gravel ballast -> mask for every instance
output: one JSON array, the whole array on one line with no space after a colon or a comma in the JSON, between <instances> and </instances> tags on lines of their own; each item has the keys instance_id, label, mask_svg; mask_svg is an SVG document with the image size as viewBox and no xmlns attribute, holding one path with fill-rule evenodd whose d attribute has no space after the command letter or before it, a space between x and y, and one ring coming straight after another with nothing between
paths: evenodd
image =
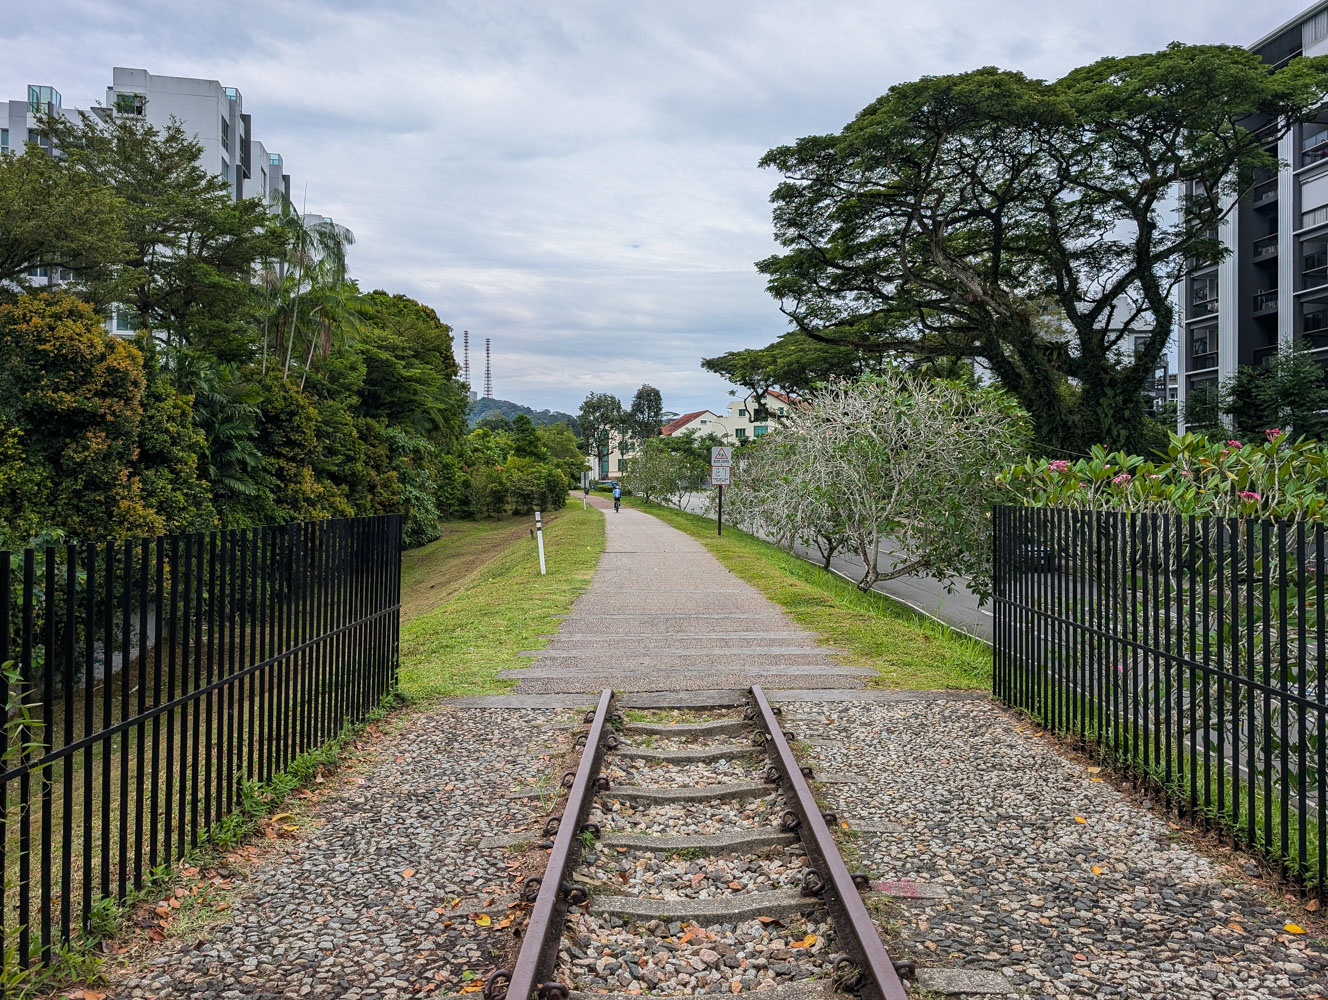
<instances>
[{"instance_id":1,"label":"gravel ballast","mask_svg":"<svg viewBox=\"0 0 1328 1000\"><path fill-rule=\"evenodd\" d=\"M663 834L669 835L692 834L715 834L741 829L775 828L782 810L782 802L773 795L757 798L718 800L661 805L638 804L627 800L614 800L610 791L591 808L589 820L598 824L604 833Z\"/></svg>"},{"instance_id":2,"label":"gravel ballast","mask_svg":"<svg viewBox=\"0 0 1328 1000\"><path fill-rule=\"evenodd\" d=\"M756 920L702 927L695 924L655 921L625 926L621 920L577 914L569 918L560 955L559 979L585 991L640 991L663 995L748 992L771 988L783 982L830 976L834 942L824 911L767 923Z\"/></svg>"},{"instance_id":3,"label":"gravel ballast","mask_svg":"<svg viewBox=\"0 0 1328 1000\"><path fill-rule=\"evenodd\" d=\"M219 998L336 997L351 1000L415 996L428 983L441 995L459 991L465 974L484 975L511 939L496 914L485 928L471 916L492 899L495 914L512 889L507 868L512 856L502 849L479 849L478 834L516 832L533 818L532 804L502 798L520 776L551 769L552 737L544 728L557 719L555 712L446 709L410 720L401 731L382 737L375 766L330 794L302 823L305 832L261 862L236 895L224 922L182 940L167 940L130 969L115 972L110 989L115 998Z\"/></svg>"},{"instance_id":4,"label":"gravel ballast","mask_svg":"<svg viewBox=\"0 0 1328 1000\"><path fill-rule=\"evenodd\" d=\"M945 886L944 902L911 902L895 908L907 949L929 963L999 971L1027 996L1264 1000L1323 997L1328 989L1328 957L1321 943L1284 929L1305 912L1268 904L1257 890L1241 886L1240 871L1219 864L1178 838L1170 824L993 706L979 701L881 703L800 704L799 713L817 718L796 723L800 735L840 739L843 745L809 747L809 761L819 770L852 770L871 779L866 785L825 785L821 795L843 820L895 820L901 833L860 833L855 845L874 878Z\"/></svg>"},{"instance_id":5,"label":"gravel ballast","mask_svg":"<svg viewBox=\"0 0 1328 1000\"><path fill-rule=\"evenodd\" d=\"M585 855L578 870L606 892L655 898L708 898L730 896L734 894L798 888L808 861L798 844L791 848L769 848L757 854L682 857L666 852L632 852L600 851Z\"/></svg>"},{"instance_id":6,"label":"gravel ballast","mask_svg":"<svg viewBox=\"0 0 1328 1000\"><path fill-rule=\"evenodd\" d=\"M614 785L627 785L677 788L732 784L760 781L764 766L757 758L723 759L715 761L678 764L643 759L615 756L604 759L603 772Z\"/></svg>"}]
</instances>

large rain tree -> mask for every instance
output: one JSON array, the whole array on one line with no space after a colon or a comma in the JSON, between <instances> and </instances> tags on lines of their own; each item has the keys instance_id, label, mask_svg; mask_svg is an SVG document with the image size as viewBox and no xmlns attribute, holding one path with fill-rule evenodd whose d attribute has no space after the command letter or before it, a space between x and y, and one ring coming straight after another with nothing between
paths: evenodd
<instances>
[{"instance_id":1,"label":"large rain tree","mask_svg":"<svg viewBox=\"0 0 1328 1000\"><path fill-rule=\"evenodd\" d=\"M761 162L785 176L773 193L775 235L785 251L757 264L796 330L822 343L921 359L977 359L1028 411L1043 448L1080 453L1093 444L1145 449L1158 432L1147 416L1142 394L1170 340L1174 320L1172 298L1187 259L1218 260L1223 250L1214 235L1238 195L1276 162L1262 150L1328 96L1328 59L1302 58L1274 71L1242 47L1173 45L1157 53L1099 60L1050 83L994 68L897 84L836 135L812 136L770 151ZM1178 181L1196 193L1173 212Z\"/></svg>"}]
</instances>

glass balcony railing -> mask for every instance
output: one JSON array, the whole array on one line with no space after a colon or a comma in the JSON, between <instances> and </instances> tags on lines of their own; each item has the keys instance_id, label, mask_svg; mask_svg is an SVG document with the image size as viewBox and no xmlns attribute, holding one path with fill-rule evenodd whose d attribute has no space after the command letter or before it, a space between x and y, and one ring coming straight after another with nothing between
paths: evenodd
<instances>
[{"instance_id":1,"label":"glass balcony railing","mask_svg":"<svg viewBox=\"0 0 1328 1000\"><path fill-rule=\"evenodd\" d=\"M1251 191L1252 205L1257 208L1274 203L1278 200L1278 179L1274 177L1256 184Z\"/></svg>"},{"instance_id":2,"label":"glass balcony railing","mask_svg":"<svg viewBox=\"0 0 1328 1000\"><path fill-rule=\"evenodd\" d=\"M1319 287L1328 284L1328 265L1308 269L1302 272L1302 288L1307 289Z\"/></svg>"},{"instance_id":3,"label":"glass balcony railing","mask_svg":"<svg viewBox=\"0 0 1328 1000\"><path fill-rule=\"evenodd\" d=\"M1307 164L1321 161L1328 156L1328 128L1323 128L1305 136L1302 140L1302 155Z\"/></svg>"},{"instance_id":4,"label":"glass balcony railing","mask_svg":"<svg viewBox=\"0 0 1328 1000\"><path fill-rule=\"evenodd\" d=\"M1190 371L1199 371L1217 367L1218 363L1218 355L1216 351L1207 353L1191 355Z\"/></svg>"},{"instance_id":5,"label":"glass balcony railing","mask_svg":"<svg viewBox=\"0 0 1328 1000\"><path fill-rule=\"evenodd\" d=\"M1255 349L1252 353L1252 366L1258 368L1270 366L1276 358L1278 350L1277 345L1273 345Z\"/></svg>"},{"instance_id":6,"label":"glass balcony railing","mask_svg":"<svg viewBox=\"0 0 1328 1000\"><path fill-rule=\"evenodd\" d=\"M1255 261L1269 259L1275 257L1278 252L1278 234L1274 233L1255 241L1252 246L1253 252L1252 256Z\"/></svg>"},{"instance_id":7,"label":"glass balcony railing","mask_svg":"<svg viewBox=\"0 0 1328 1000\"><path fill-rule=\"evenodd\" d=\"M1265 313L1276 310L1278 301L1278 291L1274 289L1272 290L1256 293L1253 297L1253 310L1255 314Z\"/></svg>"},{"instance_id":8,"label":"glass balcony railing","mask_svg":"<svg viewBox=\"0 0 1328 1000\"><path fill-rule=\"evenodd\" d=\"M1328 348L1328 330L1321 330L1317 331L1306 332L1302 334L1301 345L1304 350L1317 350Z\"/></svg>"}]
</instances>

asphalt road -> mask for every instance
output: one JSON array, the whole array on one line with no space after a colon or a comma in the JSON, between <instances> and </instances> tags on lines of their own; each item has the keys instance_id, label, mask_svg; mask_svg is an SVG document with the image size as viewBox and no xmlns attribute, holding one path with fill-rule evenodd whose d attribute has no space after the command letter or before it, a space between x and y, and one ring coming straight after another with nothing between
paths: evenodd
<instances>
[{"instance_id":1,"label":"asphalt road","mask_svg":"<svg viewBox=\"0 0 1328 1000\"><path fill-rule=\"evenodd\" d=\"M888 581L878 581L873 589L934 617L957 629L989 643L993 637L993 618L989 607L979 607L978 598L959 580L953 593L947 593L943 585L932 579L920 576L906 576ZM856 583L863 576L860 562L850 554L836 554L831 561L831 569ZM683 509L696 513L707 513L708 494L698 493L687 496ZM820 565L824 561L815 549L799 547L794 548L795 553ZM887 548L882 545L882 565L888 565Z\"/></svg>"}]
</instances>

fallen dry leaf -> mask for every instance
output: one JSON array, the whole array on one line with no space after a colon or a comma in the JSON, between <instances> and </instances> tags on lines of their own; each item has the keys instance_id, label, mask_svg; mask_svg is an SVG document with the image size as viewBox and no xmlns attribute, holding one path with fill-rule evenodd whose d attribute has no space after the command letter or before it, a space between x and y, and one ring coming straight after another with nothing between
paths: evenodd
<instances>
[{"instance_id":1,"label":"fallen dry leaf","mask_svg":"<svg viewBox=\"0 0 1328 1000\"><path fill-rule=\"evenodd\" d=\"M1095 875L1101 875L1102 871L1101 867L1097 866L1092 866L1090 870Z\"/></svg>"},{"instance_id":2,"label":"fallen dry leaf","mask_svg":"<svg viewBox=\"0 0 1328 1000\"><path fill-rule=\"evenodd\" d=\"M1295 923L1288 923L1283 926L1285 931L1292 934L1302 934L1306 933L1304 929Z\"/></svg>"},{"instance_id":3,"label":"fallen dry leaf","mask_svg":"<svg viewBox=\"0 0 1328 1000\"><path fill-rule=\"evenodd\" d=\"M413 876L416 871L412 868L406 868L402 873L402 878L409 878Z\"/></svg>"},{"instance_id":4,"label":"fallen dry leaf","mask_svg":"<svg viewBox=\"0 0 1328 1000\"><path fill-rule=\"evenodd\" d=\"M1082 824L1086 824L1087 820L1083 817L1079 816L1075 816L1074 819L1076 823Z\"/></svg>"},{"instance_id":5,"label":"fallen dry leaf","mask_svg":"<svg viewBox=\"0 0 1328 1000\"><path fill-rule=\"evenodd\" d=\"M492 922L490 917L486 914L481 914L475 918L475 922L477 925L486 927L491 925Z\"/></svg>"},{"instance_id":6,"label":"fallen dry leaf","mask_svg":"<svg viewBox=\"0 0 1328 1000\"><path fill-rule=\"evenodd\" d=\"M1320 906L1320 901L1316 898L1308 901L1305 906L1305 910L1312 912L1319 910Z\"/></svg>"}]
</instances>

